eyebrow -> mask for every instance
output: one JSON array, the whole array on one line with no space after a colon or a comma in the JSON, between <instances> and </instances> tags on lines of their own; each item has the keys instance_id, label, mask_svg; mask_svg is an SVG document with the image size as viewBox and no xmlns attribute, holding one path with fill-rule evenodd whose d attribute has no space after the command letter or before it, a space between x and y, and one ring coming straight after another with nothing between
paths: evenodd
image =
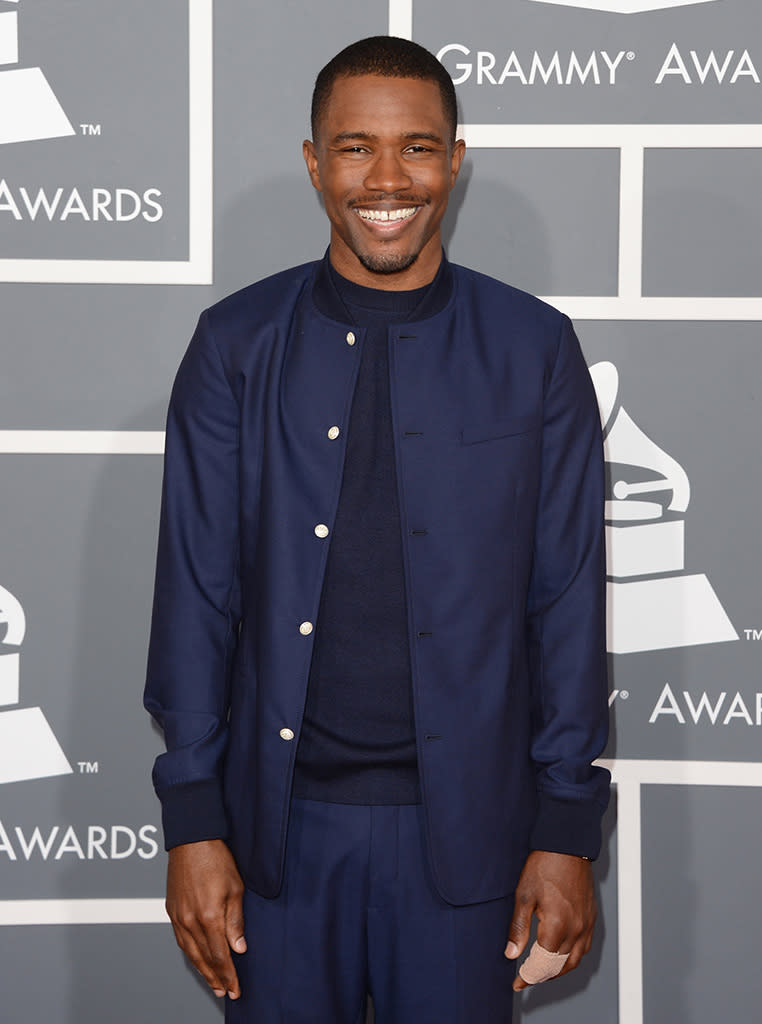
<instances>
[{"instance_id":1,"label":"eyebrow","mask_svg":"<svg viewBox=\"0 0 762 1024\"><path fill-rule=\"evenodd\" d=\"M373 133L362 131L344 131L334 136L331 141L334 143L338 143L356 140L371 141L378 141L378 136ZM427 131L411 131L402 133L398 136L402 140L413 140L417 139L430 141L439 144L444 144L442 139L438 134Z\"/></svg>"}]
</instances>

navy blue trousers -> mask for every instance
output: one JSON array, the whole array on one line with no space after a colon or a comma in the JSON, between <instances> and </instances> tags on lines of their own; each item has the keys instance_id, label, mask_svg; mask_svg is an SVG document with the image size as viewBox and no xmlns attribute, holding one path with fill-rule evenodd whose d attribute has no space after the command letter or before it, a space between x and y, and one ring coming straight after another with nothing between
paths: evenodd
<instances>
[{"instance_id":1,"label":"navy blue trousers","mask_svg":"<svg viewBox=\"0 0 762 1024\"><path fill-rule=\"evenodd\" d=\"M361 806L292 800L284 885L279 897L271 901L247 890L244 902L247 954L234 956L243 994L239 1000L226 1002L226 1024L364 1024L367 993L371 993L377 1024L510 1024L514 965L503 957L513 907L512 897L469 906L452 906L441 899L434 888L424 852L421 806Z\"/></svg>"}]
</instances>

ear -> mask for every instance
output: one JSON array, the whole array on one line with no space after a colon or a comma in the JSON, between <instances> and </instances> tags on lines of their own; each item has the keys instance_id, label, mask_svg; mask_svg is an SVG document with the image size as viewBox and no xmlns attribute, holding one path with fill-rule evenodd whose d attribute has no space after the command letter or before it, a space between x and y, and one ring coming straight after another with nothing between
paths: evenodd
<instances>
[{"instance_id":1,"label":"ear","mask_svg":"<svg viewBox=\"0 0 762 1024\"><path fill-rule=\"evenodd\" d=\"M304 140L303 145L303 154L309 176L313 186L317 191L322 192L322 185L320 180L319 167L319 162L315 144L309 140Z\"/></svg>"},{"instance_id":2,"label":"ear","mask_svg":"<svg viewBox=\"0 0 762 1024\"><path fill-rule=\"evenodd\" d=\"M451 160L451 171L450 188L454 188L466 151L466 145L464 139L459 139L454 143Z\"/></svg>"}]
</instances>

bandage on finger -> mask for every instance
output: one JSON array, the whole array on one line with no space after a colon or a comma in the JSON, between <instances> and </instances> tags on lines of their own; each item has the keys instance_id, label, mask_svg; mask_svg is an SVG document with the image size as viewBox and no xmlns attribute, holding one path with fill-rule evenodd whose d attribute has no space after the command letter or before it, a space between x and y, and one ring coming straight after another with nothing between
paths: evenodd
<instances>
[{"instance_id":1,"label":"bandage on finger","mask_svg":"<svg viewBox=\"0 0 762 1024\"><path fill-rule=\"evenodd\" d=\"M555 977L562 971L570 954L554 953L547 950L535 941L530 950L529 956L521 965L518 972L521 979L529 985L539 984Z\"/></svg>"}]
</instances>

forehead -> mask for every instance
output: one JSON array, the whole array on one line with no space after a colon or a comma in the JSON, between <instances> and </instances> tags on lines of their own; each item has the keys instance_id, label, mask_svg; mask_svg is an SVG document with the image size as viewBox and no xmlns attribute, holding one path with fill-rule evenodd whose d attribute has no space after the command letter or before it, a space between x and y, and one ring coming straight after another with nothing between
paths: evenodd
<instances>
[{"instance_id":1,"label":"forehead","mask_svg":"<svg viewBox=\"0 0 762 1024\"><path fill-rule=\"evenodd\" d=\"M409 78L398 78L373 75L340 77L335 81L322 117L322 130L328 136L350 131L378 132L382 130L410 131L423 130L435 131L446 135L446 117L439 86L435 81Z\"/></svg>"}]
</instances>

